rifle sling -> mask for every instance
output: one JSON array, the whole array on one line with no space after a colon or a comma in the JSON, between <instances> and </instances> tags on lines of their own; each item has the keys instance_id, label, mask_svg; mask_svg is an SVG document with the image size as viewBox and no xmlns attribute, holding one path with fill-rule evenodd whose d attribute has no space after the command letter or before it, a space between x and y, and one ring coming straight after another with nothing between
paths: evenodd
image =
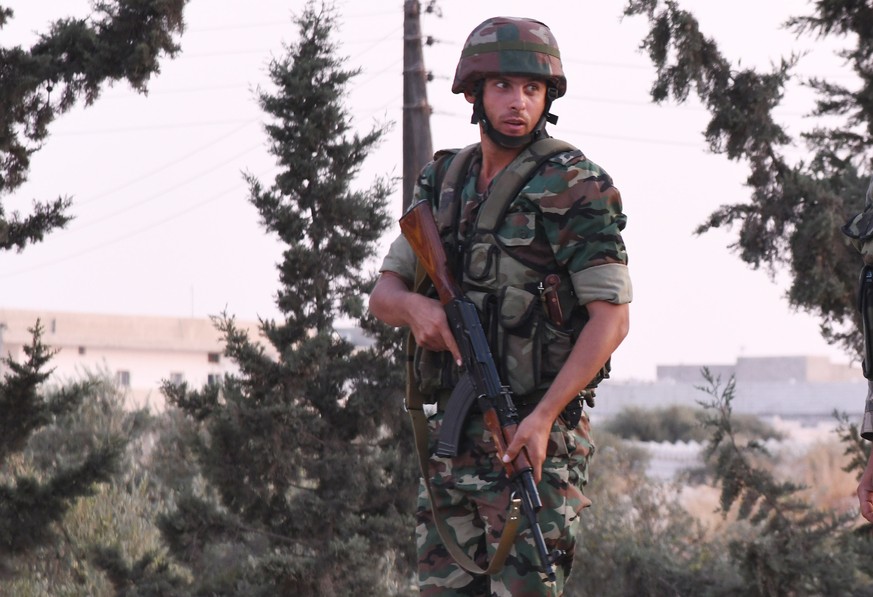
<instances>
[{"instance_id":1,"label":"rifle sling","mask_svg":"<svg viewBox=\"0 0 873 597\"><path fill-rule=\"evenodd\" d=\"M433 520L446 549L460 567L473 575L494 575L500 571L514 543L520 522L520 500L515 498L511 501L506 523L498 545L488 567L484 569L465 553L454 539L446 521L434 506L435 501L429 475L429 430L424 409L424 399L415 382L414 359L416 345L411 333L407 336L407 381L406 408L411 419L420 469L432 508ZM504 169L492 185L492 189L477 218L477 227L487 230L494 230L498 222L502 221L511 200L544 162L558 153L575 150L572 145L554 138L545 138L531 144L516 157L513 164ZM454 159L445 176L456 191L453 200L459 202L459 181L466 173L466 166L475 146L468 146L459 153L462 160ZM423 267L417 262L414 290L421 293L426 291L429 281ZM444 215L455 215L455 209L447 210L441 210ZM436 184L434 189L441 189L442 184ZM459 166L451 168L457 161Z\"/></svg>"}]
</instances>

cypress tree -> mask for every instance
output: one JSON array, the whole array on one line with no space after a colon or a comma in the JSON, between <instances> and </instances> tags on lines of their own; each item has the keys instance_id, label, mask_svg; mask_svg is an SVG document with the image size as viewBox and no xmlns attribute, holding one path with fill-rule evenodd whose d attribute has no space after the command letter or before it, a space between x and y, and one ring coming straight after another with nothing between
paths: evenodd
<instances>
[{"instance_id":1,"label":"cypress tree","mask_svg":"<svg viewBox=\"0 0 873 597\"><path fill-rule=\"evenodd\" d=\"M416 484L411 440L402 413L396 336L367 319L361 325L381 334L370 348L358 348L336 331L338 321L361 319L372 278L364 273L389 222L385 205L393 185L379 178L362 191L350 187L370 150L381 140L382 129L356 134L344 102L348 85L358 71L346 69L332 37L338 26L333 9L310 2L296 19L300 38L268 67L274 91L259 91L259 103L269 119L265 129L280 171L269 186L249 174L250 199L259 211L265 229L284 243L276 301L284 320L261 322L262 340L249 338L226 313L215 320L226 341L226 354L238 367L240 372L200 391L164 386L169 399L202 424L203 435L196 453L208 486L186 494L161 524L172 553L195 572L197 591L221 594L378 595L407 593L412 545L412 509Z\"/></svg>"},{"instance_id":2,"label":"cypress tree","mask_svg":"<svg viewBox=\"0 0 873 597\"><path fill-rule=\"evenodd\" d=\"M63 453L27 455L27 450L33 440L48 430L66 415L75 411L93 390L90 382L70 384L58 390L46 391L43 386L52 372L48 365L53 353L42 341L42 325L38 322L32 330L33 342L24 348L25 357L20 363L8 357L1 362L5 370L0 384L0 408L4 414L0 419L0 535L0 576L17 573L16 559L43 547L57 543L58 523L79 498L93 493L97 484L111 481L127 443L120 435L108 434L100 440L94 439Z\"/></svg>"}]
</instances>

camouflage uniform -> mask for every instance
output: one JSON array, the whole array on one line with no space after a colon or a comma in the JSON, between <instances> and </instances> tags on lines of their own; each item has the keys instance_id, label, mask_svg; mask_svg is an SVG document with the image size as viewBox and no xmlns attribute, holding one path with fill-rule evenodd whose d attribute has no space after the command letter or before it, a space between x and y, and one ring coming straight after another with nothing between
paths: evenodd
<instances>
[{"instance_id":1,"label":"camouflage uniform","mask_svg":"<svg viewBox=\"0 0 873 597\"><path fill-rule=\"evenodd\" d=\"M509 596L560 595L571 567L575 550L575 537L580 525L580 511L591 503L581 490L587 481L588 459L593 450L587 416L573 429L569 429L560 418L554 425L548 448L548 456L543 466L543 478L538 488L544 506L537 517L549 550L560 549L567 554L556 564L557 582L550 591L544 583L545 577L539 573L538 557L529 527L523 526L501 572L493 577L473 577L457 565L446 550L433 522L433 511L422 479L419 489L416 536L419 559L419 587L422 596L457 595L488 595ZM430 459L431 483L438 501L436 505L439 515L448 520L457 542L480 566L485 567L493 554L504 526L509 504L508 482L497 460L495 446L480 417L471 416L466 427L462 444L463 450L455 459L433 456L433 444ZM432 439L436 437L443 416L439 413L429 421Z\"/></svg>"},{"instance_id":2,"label":"camouflage uniform","mask_svg":"<svg viewBox=\"0 0 873 597\"><path fill-rule=\"evenodd\" d=\"M466 295L479 307L484 327L491 330L491 348L503 380L511 386L522 417L531 411L572 350L573 331L556 327L546 316L537 288L545 272L558 273L562 281L561 301L566 313L585 314L584 305L592 301L630 302L632 293L621 232L626 222L619 194L607 173L576 150L550 158L511 201L506 215L493 234L484 234L474 223L485 196L476 192L482 154L475 153L465 175L452 191L460 205L458 221L440 229L448 247L459 247L451 260L459 263L459 278ZM416 356L416 375L420 390L440 406L429 422L432 443L428 469L436 503L431 505L423 481L420 485L416 531L419 560L419 584L422 595L560 595L571 568L581 511L591 503L583 492L594 447L590 439L588 418L584 413L576 426L569 429L562 416L553 425L539 490L544 506L538 516L549 550L560 549L567 554L556 563L557 582L555 587L546 586L529 528L523 526L501 572L491 578L473 576L454 563L433 524L433 507L452 529L458 544L483 567L490 559L503 531L509 498L508 483L480 414L473 412L468 416L456 458L435 457L433 444L442 420L442 407L458 375L448 354L420 351ZM451 156L425 166L416 185L412 204L425 199L434 206L438 221L447 222L436 184L455 157ZM410 281L415 280L415 255L402 235L393 243L381 267ZM511 72L536 70L537 77L560 73L550 84L560 96L567 86L550 53L539 52L544 58L532 66L516 68ZM482 64L470 66L469 59L460 63L453 91L464 90ZM506 27L493 29L485 23L470 37L489 44L505 34ZM520 59L531 52L529 39ZM526 32L541 35L537 27Z\"/></svg>"}]
</instances>

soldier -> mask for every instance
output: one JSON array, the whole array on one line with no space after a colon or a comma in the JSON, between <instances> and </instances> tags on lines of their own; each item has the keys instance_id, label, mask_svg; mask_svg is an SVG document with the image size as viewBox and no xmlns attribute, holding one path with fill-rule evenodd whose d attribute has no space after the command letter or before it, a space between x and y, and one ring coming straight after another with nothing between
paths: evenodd
<instances>
[{"instance_id":1,"label":"soldier","mask_svg":"<svg viewBox=\"0 0 873 597\"><path fill-rule=\"evenodd\" d=\"M452 540L484 568L501 536L509 503L506 478L480 414L470 412L456 458L429 456L427 476L433 491L433 504L421 482L416 531L421 595L560 595L570 572L581 511L591 503L581 490L587 481L588 460L593 451L583 400L628 331L628 305L632 296L625 246L620 233L626 222L619 194L607 173L576 149L562 151L538 166L516 195L499 199L490 195L492 183L503 173L521 168L515 159L526 147L548 136L544 126L557 120L550 112L552 101L565 93L567 86L556 41L547 25L530 19L499 17L486 20L469 35L461 54L451 90L473 104L473 123L478 125L481 142L460 152L441 152L420 174L413 201L431 201L451 263L465 293L477 306L504 384L510 385L522 419L505 457L512 460L523 449L527 451L544 505L538 516L549 550L557 550L557 583L546 583L528 530L520 532L501 570L489 577L467 571L451 558L445 545ZM408 326L416 345L414 383L437 409L428 422L432 436L438 432L446 401L458 376L460 354L439 300L414 291L416 259L402 235L392 244L370 299L371 313L391 326ZM477 217L487 200L509 204L494 235L479 229ZM447 520L453 536L443 541L435 528L434 516ZM452 163L467 159L456 180L451 180ZM546 294L557 299L547 310ZM542 284L550 273L558 283Z\"/></svg>"}]
</instances>

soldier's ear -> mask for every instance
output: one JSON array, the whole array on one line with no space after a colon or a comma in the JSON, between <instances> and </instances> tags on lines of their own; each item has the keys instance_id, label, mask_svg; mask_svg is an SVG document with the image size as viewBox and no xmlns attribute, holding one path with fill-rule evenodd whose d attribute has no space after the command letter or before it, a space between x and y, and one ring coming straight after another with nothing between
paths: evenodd
<instances>
[{"instance_id":1,"label":"soldier's ear","mask_svg":"<svg viewBox=\"0 0 873 597\"><path fill-rule=\"evenodd\" d=\"M465 91L464 94L465 99L471 104L474 104L476 100L476 96L472 93L468 91Z\"/></svg>"}]
</instances>

